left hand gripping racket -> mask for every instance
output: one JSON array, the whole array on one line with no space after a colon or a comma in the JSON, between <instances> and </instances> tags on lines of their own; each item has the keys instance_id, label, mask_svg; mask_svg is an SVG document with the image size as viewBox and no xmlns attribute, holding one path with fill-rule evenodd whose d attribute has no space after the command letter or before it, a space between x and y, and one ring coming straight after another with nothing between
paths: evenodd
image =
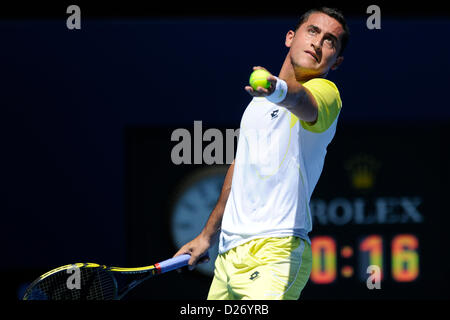
<instances>
[{"instance_id":1,"label":"left hand gripping racket","mask_svg":"<svg viewBox=\"0 0 450 320\"><path fill-rule=\"evenodd\" d=\"M164 273L187 266L190 255L184 254L146 267L130 268L110 267L93 263L78 263L59 267L44 274L31 283L24 295L23 300L120 300L131 290L144 281L156 275ZM206 253L203 257L207 257Z\"/></svg>"}]
</instances>

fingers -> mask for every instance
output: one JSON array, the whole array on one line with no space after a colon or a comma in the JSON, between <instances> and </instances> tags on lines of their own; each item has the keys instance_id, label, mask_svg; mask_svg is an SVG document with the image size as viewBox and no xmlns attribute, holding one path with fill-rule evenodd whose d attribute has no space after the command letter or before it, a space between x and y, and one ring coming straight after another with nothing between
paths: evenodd
<instances>
[{"instance_id":1,"label":"fingers","mask_svg":"<svg viewBox=\"0 0 450 320\"><path fill-rule=\"evenodd\" d=\"M191 257L188 263L188 269L191 270L195 269L195 267L199 264L206 263L210 261L210 259L208 255L205 255L206 252L204 252L200 254L196 254L192 253L191 256Z\"/></svg>"},{"instance_id":2,"label":"fingers","mask_svg":"<svg viewBox=\"0 0 450 320\"><path fill-rule=\"evenodd\" d=\"M271 84L271 86L276 86L277 80L277 78L275 76L271 75L270 76L269 75L267 79Z\"/></svg>"},{"instance_id":3,"label":"fingers","mask_svg":"<svg viewBox=\"0 0 450 320\"><path fill-rule=\"evenodd\" d=\"M193 270L197 264L209 261L209 258L207 253L209 248L210 248L210 244L209 240L204 237L200 235L194 239L186 244L178 250L174 257L178 256L182 254L189 254L190 258L188 262L188 269Z\"/></svg>"},{"instance_id":4,"label":"fingers","mask_svg":"<svg viewBox=\"0 0 450 320\"><path fill-rule=\"evenodd\" d=\"M244 88L251 96L256 97L263 97L269 95L270 93L268 89L258 86L256 91L250 86L245 86L245 88Z\"/></svg>"},{"instance_id":5,"label":"fingers","mask_svg":"<svg viewBox=\"0 0 450 320\"><path fill-rule=\"evenodd\" d=\"M196 249L188 246L184 246L172 257L175 257L184 254L189 254L190 258L188 262L188 270L192 271L196 266L198 264L209 262L210 260L209 256L205 255L205 252L201 252L197 250ZM181 273L181 269L176 270L180 273Z\"/></svg>"},{"instance_id":6,"label":"fingers","mask_svg":"<svg viewBox=\"0 0 450 320\"><path fill-rule=\"evenodd\" d=\"M257 94L253 89L251 86L245 86L244 90L245 89L251 96L257 96Z\"/></svg>"},{"instance_id":7,"label":"fingers","mask_svg":"<svg viewBox=\"0 0 450 320\"><path fill-rule=\"evenodd\" d=\"M195 255L191 254L191 257L188 263L188 268L191 272L194 269L197 263L197 261L199 257Z\"/></svg>"},{"instance_id":8,"label":"fingers","mask_svg":"<svg viewBox=\"0 0 450 320\"><path fill-rule=\"evenodd\" d=\"M210 260L210 259L207 255L206 257L202 257L196 260L193 264L194 265L189 265L188 268L190 271L194 270L196 266L200 264L209 262Z\"/></svg>"},{"instance_id":9,"label":"fingers","mask_svg":"<svg viewBox=\"0 0 450 320\"><path fill-rule=\"evenodd\" d=\"M175 257L184 254L189 254L190 256L190 258L187 266L190 271L194 269L196 264L198 263L199 257L199 256L193 253L191 249L186 248L182 247L173 257ZM182 273L182 268L178 269L177 270L178 273Z\"/></svg>"},{"instance_id":10,"label":"fingers","mask_svg":"<svg viewBox=\"0 0 450 320\"><path fill-rule=\"evenodd\" d=\"M269 95L273 92L276 85L277 79L276 77L271 74L267 78L271 85L268 89L258 86L256 90L254 89L250 86L245 86L244 88L251 96L256 97L264 97ZM252 71L259 70L264 70L270 73L268 70L263 67L259 66L254 66Z\"/></svg>"},{"instance_id":11,"label":"fingers","mask_svg":"<svg viewBox=\"0 0 450 320\"><path fill-rule=\"evenodd\" d=\"M206 263L210 261L210 258L208 257L203 257L199 259L198 264Z\"/></svg>"},{"instance_id":12,"label":"fingers","mask_svg":"<svg viewBox=\"0 0 450 320\"><path fill-rule=\"evenodd\" d=\"M266 71L268 70L263 67L259 66L254 66L253 69L254 71L259 69L266 70Z\"/></svg>"},{"instance_id":13,"label":"fingers","mask_svg":"<svg viewBox=\"0 0 450 320\"><path fill-rule=\"evenodd\" d=\"M174 257L184 254L191 254L191 250L185 245L186 246L181 247L175 254L173 257Z\"/></svg>"}]
</instances>

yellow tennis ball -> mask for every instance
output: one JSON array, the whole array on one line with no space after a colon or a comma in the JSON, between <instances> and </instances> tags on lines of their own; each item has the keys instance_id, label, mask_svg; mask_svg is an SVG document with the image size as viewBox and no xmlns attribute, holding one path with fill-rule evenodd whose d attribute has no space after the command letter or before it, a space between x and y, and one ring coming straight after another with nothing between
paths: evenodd
<instances>
[{"instance_id":1,"label":"yellow tennis ball","mask_svg":"<svg viewBox=\"0 0 450 320\"><path fill-rule=\"evenodd\" d=\"M263 88L269 88L271 84L267 79L267 77L271 75L268 71L262 69L258 69L254 71L253 71L251 75L250 76L249 82L253 89L256 90L259 86Z\"/></svg>"}]
</instances>

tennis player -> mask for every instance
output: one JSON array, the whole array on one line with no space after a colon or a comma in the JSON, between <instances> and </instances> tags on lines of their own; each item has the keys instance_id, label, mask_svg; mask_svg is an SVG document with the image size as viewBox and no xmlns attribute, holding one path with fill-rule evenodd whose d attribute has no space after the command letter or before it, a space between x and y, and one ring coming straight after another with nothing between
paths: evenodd
<instances>
[{"instance_id":1,"label":"tennis player","mask_svg":"<svg viewBox=\"0 0 450 320\"><path fill-rule=\"evenodd\" d=\"M342 104L338 89L334 83L325 79L330 70L336 70L343 61L343 51L348 41L349 31L342 13L333 8L311 9L303 15L294 29L287 32L285 42L288 52L278 76L269 75L268 79L272 85L267 89L259 87L255 90L248 85L244 89L253 97L242 117L236 158L229 168L218 201L201 233L194 239L182 247L174 256L184 253L192 254L189 263L191 269L203 260L199 258L219 239L219 254L215 262L215 273L207 299L255 299L259 300L274 299L297 300L309 278L312 264L311 244L308 234L312 229L311 214L309 206L311 195L322 172L327 147L333 139Z\"/></svg>"}]
</instances>

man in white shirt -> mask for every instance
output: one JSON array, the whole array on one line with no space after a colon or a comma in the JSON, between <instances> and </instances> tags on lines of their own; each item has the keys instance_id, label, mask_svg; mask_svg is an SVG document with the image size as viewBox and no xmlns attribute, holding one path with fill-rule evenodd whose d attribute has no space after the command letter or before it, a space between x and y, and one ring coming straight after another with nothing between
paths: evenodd
<instances>
[{"instance_id":1,"label":"man in white shirt","mask_svg":"<svg viewBox=\"0 0 450 320\"><path fill-rule=\"evenodd\" d=\"M344 18L338 10L327 8L311 9L303 15L295 28L287 33L285 43L289 50L278 77L271 75L267 78L271 85L268 89L260 87L255 90L248 85L244 88L253 98L242 116L238 146L235 161L230 165L218 202L201 233L178 251L176 255L187 253L191 255L189 263L191 267L202 261L201 257L219 237L219 255L215 263L215 274L207 299L298 299L310 275L312 261L310 241L308 234L312 228L309 200L321 174L328 144L332 141L342 104L337 86L325 78L330 70L335 70L343 61L342 53L348 40L349 32Z\"/></svg>"}]
</instances>

